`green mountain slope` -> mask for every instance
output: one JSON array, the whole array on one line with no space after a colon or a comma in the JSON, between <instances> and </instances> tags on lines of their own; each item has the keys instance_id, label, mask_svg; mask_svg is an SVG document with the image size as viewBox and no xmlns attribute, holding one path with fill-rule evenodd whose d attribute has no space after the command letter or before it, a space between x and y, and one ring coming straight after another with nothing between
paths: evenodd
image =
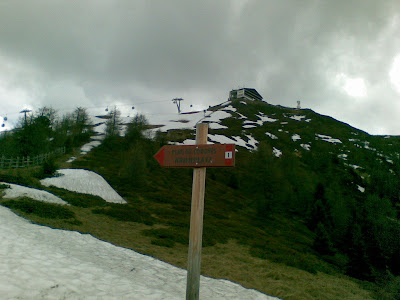
<instances>
[{"instance_id":1,"label":"green mountain slope","mask_svg":"<svg viewBox=\"0 0 400 300\"><path fill-rule=\"evenodd\" d=\"M204 247L215 247L220 244L234 243L248 247L247 254L252 257L287 265L314 274L346 274L365 280L384 281L399 273L399 229L397 219L399 172L399 155L397 151L400 141L399 137L373 136L329 117L320 115L310 110L299 110L270 105L264 102L234 100L209 109L204 121L210 121L209 142L232 142L238 144L237 165L234 169L208 169L204 237ZM84 159L75 162L75 166L91 168L105 176L122 195L145 212L141 213L153 226L141 233L150 238L153 245L172 248L186 246L188 231L191 189L191 170L181 169L164 169L158 166L152 156L163 143L189 143L194 141L194 129L172 129L160 134L154 142L143 140L129 143L123 138L108 141ZM185 115L181 115L180 123L185 123ZM110 210L102 212L111 216ZM266 291L262 286L255 287Z\"/></svg>"},{"instance_id":2,"label":"green mountain slope","mask_svg":"<svg viewBox=\"0 0 400 300\"><path fill-rule=\"evenodd\" d=\"M237 99L210 108L199 117L193 114L182 114L163 131L160 121L139 129L159 127L160 131L151 140L137 134L137 128L129 127L125 137L114 136L105 140L102 145L74 161L72 167L90 169L100 174L128 201L128 205L87 203L73 206L77 222L55 222L39 218L33 220L43 224L90 233L104 240L148 254L185 268L189 228L192 170L160 168L153 156L162 145L169 143L192 143L195 137L194 118L210 122L209 142L237 143L236 168L207 168L204 227L202 274L232 280L267 293L287 299L367 299L373 297L394 300L399 289L400 258L400 229L398 220L400 172L399 155L400 137L373 136L327 116L323 116L310 110L299 110L272 105L259 101L245 101Z\"/></svg>"}]
</instances>

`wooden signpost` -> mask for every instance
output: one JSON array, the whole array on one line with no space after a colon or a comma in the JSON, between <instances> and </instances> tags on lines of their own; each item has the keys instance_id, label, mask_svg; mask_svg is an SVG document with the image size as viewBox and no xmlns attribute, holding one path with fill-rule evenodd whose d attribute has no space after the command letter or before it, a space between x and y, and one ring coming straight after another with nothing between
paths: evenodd
<instances>
[{"instance_id":1,"label":"wooden signpost","mask_svg":"<svg viewBox=\"0 0 400 300\"><path fill-rule=\"evenodd\" d=\"M204 144L198 144L194 145L167 145L162 147L154 156L162 167L225 167L234 165L234 158L235 144L214 144L210 145Z\"/></svg>"},{"instance_id":2,"label":"wooden signpost","mask_svg":"<svg viewBox=\"0 0 400 300\"><path fill-rule=\"evenodd\" d=\"M186 299L199 299L200 273L203 224L204 202L206 171L206 167L233 167L235 164L235 144L219 144L207 145L208 123L199 123L196 127L196 145L171 146L173 145L163 146L154 156L161 166L168 167L194 167L193 178L191 210L188 258Z\"/></svg>"}]
</instances>

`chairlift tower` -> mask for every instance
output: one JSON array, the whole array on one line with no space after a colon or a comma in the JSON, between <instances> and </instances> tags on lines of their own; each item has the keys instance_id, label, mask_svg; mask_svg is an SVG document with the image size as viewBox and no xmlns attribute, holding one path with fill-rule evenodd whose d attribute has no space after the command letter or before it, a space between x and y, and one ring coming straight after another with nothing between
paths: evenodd
<instances>
[{"instance_id":1,"label":"chairlift tower","mask_svg":"<svg viewBox=\"0 0 400 300\"><path fill-rule=\"evenodd\" d=\"M299 101L301 100L297 101L297 109L301 109L301 101Z\"/></svg>"},{"instance_id":2,"label":"chairlift tower","mask_svg":"<svg viewBox=\"0 0 400 300\"><path fill-rule=\"evenodd\" d=\"M27 123L27 113L31 112L31 110L27 109L22 110L20 113L24 113L25 126Z\"/></svg>"},{"instance_id":3,"label":"chairlift tower","mask_svg":"<svg viewBox=\"0 0 400 300\"><path fill-rule=\"evenodd\" d=\"M171 100L173 101L172 102L176 104L178 109L178 112L180 115L181 111L180 106L180 102L184 100L181 98L175 98Z\"/></svg>"}]
</instances>

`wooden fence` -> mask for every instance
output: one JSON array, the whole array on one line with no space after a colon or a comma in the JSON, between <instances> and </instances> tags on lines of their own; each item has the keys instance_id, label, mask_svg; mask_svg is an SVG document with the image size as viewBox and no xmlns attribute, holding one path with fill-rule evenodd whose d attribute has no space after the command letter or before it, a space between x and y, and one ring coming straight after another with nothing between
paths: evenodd
<instances>
[{"instance_id":1,"label":"wooden fence","mask_svg":"<svg viewBox=\"0 0 400 300\"><path fill-rule=\"evenodd\" d=\"M28 157L7 158L3 155L0 159L0 169L11 169L24 168L41 165L42 163L48 159L53 156L64 154L65 154L65 147L61 148L59 148L54 151L45 154L41 154L36 156L32 158L28 156Z\"/></svg>"}]
</instances>

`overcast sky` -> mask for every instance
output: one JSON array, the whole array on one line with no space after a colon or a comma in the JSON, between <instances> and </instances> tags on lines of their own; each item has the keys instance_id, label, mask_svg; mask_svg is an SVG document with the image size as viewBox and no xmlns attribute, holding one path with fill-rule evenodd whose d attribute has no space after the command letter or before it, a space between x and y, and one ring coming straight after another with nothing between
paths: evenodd
<instances>
[{"instance_id":1,"label":"overcast sky","mask_svg":"<svg viewBox=\"0 0 400 300\"><path fill-rule=\"evenodd\" d=\"M256 88L268 103L294 107L299 99L302 106L333 117L372 134L400 134L400 0L296 0L168 1L137 0L123 1L99 0L76 1L38 0L0 0L0 117L8 116L8 127L23 108L37 108L50 105L62 114L79 105L103 112L107 106L117 105L128 113L134 105L136 112L157 114L177 112L171 98L181 97L183 109L203 108L226 101L230 90L242 87Z\"/></svg>"}]
</instances>

